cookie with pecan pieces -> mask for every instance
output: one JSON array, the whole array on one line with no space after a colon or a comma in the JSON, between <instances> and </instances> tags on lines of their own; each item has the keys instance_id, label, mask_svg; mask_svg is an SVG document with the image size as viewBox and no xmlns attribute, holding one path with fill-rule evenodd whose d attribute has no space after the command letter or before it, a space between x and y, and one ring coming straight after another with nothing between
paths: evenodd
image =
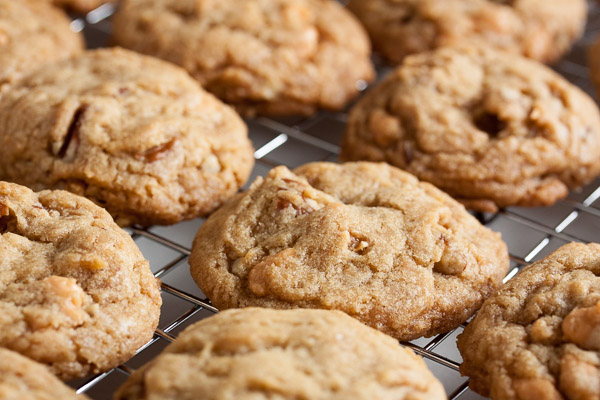
<instances>
[{"instance_id":1,"label":"cookie with pecan pieces","mask_svg":"<svg viewBox=\"0 0 600 400\"><path fill-rule=\"evenodd\" d=\"M562 247L547 257L525 268L485 302L475 318L458 338L458 346L463 358L461 373L471 377L470 385L472 389L495 400L595 400L600 398L600 244L571 243Z\"/></svg>"},{"instance_id":2,"label":"cookie with pecan pieces","mask_svg":"<svg viewBox=\"0 0 600 400\"><path fill-rule=\"evenodd\" d=\"M341 310L367 324L403 341L448 331L466 320L500 284L508 267L507 250L499 235L483 226L458 203L428 183L419 182L415 177L389 165L365 162L345 164L314 163L303 166L291 173L286 167L276 167L264 178L258 178L247 192L240 194L210 217L198 231L190 259L191 272L198 285L218 308L257 306L277 308L317 308Z\"/></svg>"},{"instance_id":3,"label":"cookie with pecan pieces","mask_svg":"<svg viewBox=\"0 0 600 400\"><path fill-rule=\"evenodd\" d=\"M341 159L347 161L364 160L389 162L444 190L471 209L492 212L511 205L526 206L550 205L565 197L570 189L584 185L600 173L600 113L596 104L587 94L547 67L522 57L495 50L463 46L445 48L409 57L356 104L350 113L348 124L342 144Z\"/></svg>"},{"instance_id":4,"label":"cookie with pecan pieces","mask_svg":"<svg viewBox=\"0 0 600 400\"><path fill-rule=\"evenodd\" d=\"M150 271L149 264L128 234L117 226L106 211L84 198L65 191L44 191L36 193L25 187L0 181L0 314L0 346L16 351L49 367L50 371L63 379L71 379L105 371L115 367L133 356L136 350L150 340L158 323L161 304L159 284Z\"/></svg>"},{"instance_id":5,"label":"cookie with pecan pieces","mask_svg":"<svg viewBox=\"0 0 600 400\"><path fill-rule=\"evenodd\" d=\"M206 92L183 70L166 62L117 48L87 51L79 57L59 63L37 72L10 89L0 101L0 179L10 180L39 190L47 188L64 189L87 197L108 210L119 224L169 224L207 214L233 195L247 180L254 162L252 146L247 136L247 128L235 111Z\"/></svg>"}]
</instances>

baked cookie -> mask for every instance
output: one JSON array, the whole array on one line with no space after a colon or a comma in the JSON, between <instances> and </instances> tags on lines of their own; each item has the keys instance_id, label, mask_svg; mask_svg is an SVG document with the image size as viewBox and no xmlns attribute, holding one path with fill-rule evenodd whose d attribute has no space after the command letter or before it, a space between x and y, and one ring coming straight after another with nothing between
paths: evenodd
<instances>
[{"instance_id":1,"label":"baked cookie","mask_svg":"<svg viewBox=\"0 0 600 400\"><path fill-rule=\"evenodd\" d=\"M258 178L247 193L240 194L210 217L197 232L190 260L191 272L198 285L218 308L257 306L276 308L317 308L341 310L370 326L401 340L407 340L448 331L466 320L500 284L508 268L507 250L499 235L484 227L459 204L429 184L420 182L411 175L385 164L365 163L312 163L301 167L293 173L283 166L275 168L264 178Z\"/></svg>"},{"instance_id":2,"label":"baked cookie","mask_svg":"<svg viewBox=\"0 0 600 400\"><path fill-rule=\"evenodd\" d=\"M83 13L91 11L100 6L104 4L109 4L117 3L118 0L49 0L56 5L70 10Z\"/></svg>"},{"instance_id":3,"label":"baked cookie","mask_svg":"<svg viewBox=\"0 0 600 400\"><path fill-rule=\"evenodd\" d=\"M359 323L340 312L319 310L272 310L257 308L225 311L188 327L161 355L134 373L115 395L115 400L167 399L200 398L204 400L219 399L308 399L323 400L330 399L429 400L446 399L443 387L426 367L424 362L410 350L403 348L393 339Z\"/></svg>"},{"instance_id":4,"label":"baked cookie","mask_svg":"<svg viewBox=\"0 0 600 400\"><path fill-rule=\"evenodd\" d=\"M569 189L585 184L600 172L600 115L597 107L591 98L547 67L521 57L501 52L471 48L445 48L429 53L412 56L358 102L351 111L347 128L342 143L341 160L385 161L411 172L421 179L432 183L474 210L493 211L509 205L532 206L549 205L566 196Z\"/></svg>"},{"instance_id":5,"label":"baked cookie","mask_svg":"<svg viewBox=\"0 0 600 400\"><path fill-rule=\"evenodd\" d=\"M262 114L276 115L295 114L311 114L319 108L340 109L358 93L357 81L372 81L374 73L369 57L370 45L367 35L355 18L334 0L125 0L114 18L113 41L121 46L162 58L182 66L208 90L247 115Z\"/></svg>"},{"instance_id":6,"label":"baked cookie","mask_svg":"<svg viewBox=\"0 0 600 400\"><path fill-rule=\"evenodd\" d=\"M70 30L70 22L66 15L60 10L39 0L0 0L0 94L11 84L30 72L41 67L42 65L73 56L83 51L83 37Z\"/></svg>"},{"instance_id":7,"label":"baked cookie","mask_svg":"<svg viewBox=\"0 0 600 400\"><path fill-rule=\"evenodd\" d=\"M53 400L57 399L66 400L84 400L88 399L86 396L77 394L53 375L43 366L33 361L14 352L0 348L0 398L7 400Z\"/></svg>"},{"instance_id":8,"label":"baked cookie","mask_svg":"<svg viewBox=\"0 0 600 400\"><path fill-rule=\"evenodd\" d=\"M486 301L475 318L458 338L458 346L464 360L460 372L471 377L470 385L472 389L495 400L513 399L518 400L594 400L600 398L600 245L572 243L564 246L546 258L527 267Z\"/></svg>"},{"instance_id":9,"label":"baked cookie","mask_svg":"<svg viewBox=\"0 0 600 400\"><path fill-rule=\"evenodd\" d=\"M64 189L87 197L108 210L120 225L137 224L169 224L207 214L235 193L246 182L254 162L252 146L247 136L247 129L240 117L231 109L206 92L183 70L165 62L124 50L113 48L87 52L79 57L50 66L30 76L5 93L0 103L0 178L23 184L38 190L47 188Z\"/></svg>"},{"instance_id":10,"label":"baked cookie","mask_svg":"<svg viewBox=\"0 0 600 400\"><path fill-rule=\"evenodd\" d=\"M596 85L597 95L600 99L600 36L595 40L595 41L590 47L588 51L589 69L590 76L592 81Z\"/></svg>"},{"instance_id":11,"label":"baked cookie","mask_svg":"<svg viewBox=\"0 0 600 400\"><path fill-rule=\"evenodd\" d=\"M399 63L408 55L432 50L442 46L471 43L487 47L493 47L545 62L554 62L570 49L573 42L582 35L587 16L587 7L586 0L350 0L348 7L357 15L368 31L376 49L392 62Z\"/></svg>"},{"instance_id":12,"label":"baked cookie","mask_svg":"<svg viewBox=\"0 0 600 400\"><path fill-rule=\"evenodd\" d=\"M65 380L103 371L114 367L131 357L137 349L151 339L158 322L161 302L158 280L153 277L148 264L129 235L118 227L107 212L86 199L64 191L44 191L36 193L27 188L12 183L0 182L0 247L2 254L0 261L0 346L13 350L48 366L53 373Z\"/></svg>"}]
</instances>

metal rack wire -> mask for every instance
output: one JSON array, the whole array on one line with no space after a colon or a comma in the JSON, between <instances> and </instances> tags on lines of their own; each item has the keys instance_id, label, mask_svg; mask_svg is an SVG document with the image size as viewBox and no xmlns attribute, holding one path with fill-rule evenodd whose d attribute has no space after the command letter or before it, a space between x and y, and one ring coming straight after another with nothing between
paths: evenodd
<instances>
[{"instance_id":1,"label":"metal rack wire","mask_svg":"<svg viewBox=\"0 0 600 400\"><path fill-rule=\"evenodd\" d=\"M70 383L80 393L84 392L93 399L110 399L114 391L134 370L153 358L187 326L218 311L197 288L190 275L187 261L194 235L203 221L199 219L169 227L131 228L130 233L150 263L153 273L162 280L163 309L160 322L153 339L140 349L132 360L108 372ZM512 278L523 266L543 257L563 244L572 241L600 241L600 178L577 192L572 192L568 198L549 208L510 208L499 213L478 215L479 220L492 229L501 232L508 245L511 259L511 269L504 281ZM275 165L284 164L291 168L310 161L335 161L339 152L339 143L347 117L347 112L320 112L310 118L256 119L247 121L255 149L256 164L250 182L257 176L263 175ZM457 373L461 359L455 344L456 335L461 333L463 326L453 331L430 338L423 338L404 344L425 358L431 370L443 383L450 399L470 400L483 398L468 390L468 380ZM568 56L554 67L565 77L592 95L593 89L589 81L585 64L585 50L596 35L600 35L600 6L590 1L590 15L586 33ZM110 29L109 17L114 11L114 6L106 4L86 15L73 18L72 29L84 32L90 48L106 45ZM385 74L390 69L378 62L379 76Z\"/></svg>"}]
</instances>

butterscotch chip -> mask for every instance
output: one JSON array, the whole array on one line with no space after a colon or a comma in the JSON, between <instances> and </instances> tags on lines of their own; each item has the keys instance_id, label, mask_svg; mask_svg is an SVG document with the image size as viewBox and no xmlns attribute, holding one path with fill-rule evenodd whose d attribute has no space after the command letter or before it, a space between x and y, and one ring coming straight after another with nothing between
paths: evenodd
<instances>
[{"instance_id":1,"label":"butterscotch chip","mask_svg":"<svg viewBox=\"0 0 600 400\"><path fill-rule=\"evenodd\" d=\"M569 189L583 185L600 173L600 114L594 101L579 89L545 66L521 57L497 51L466 47L440 49L433 52L412 56L358 102L351 112L342 145L341 160L385 161L408 171L442 189L470 208L483 211L493 211L510 205L529 206L550 205L567 195Z\"/></svg>"},{"instance_id":2,"label":"butterscotch chip","mask_svg":"<svg viewBox=\"0 0 600 400\"><path fill-rule=\"evenodd\" d=\"M8 400L53 400L57 399L68 400L84 400L89 399L84 395L76 395L75 391L68 387L53 375L43 366L29 359L9 350L0 348L0 398Z\"/></svg>"},{"instance_id":3,"label":"butterscotch chip","mask_svg":"<svg viewBox=\"0 0 600 400\"><path fill-rule=\"evenodd\" d=\"M365 26L373 41L375 48L391 61L398 63L406 56L435 49L443 46L470 43L486 47L493 47L544 62L552 62L557 60L570 49L573 42L580 37L585 26L587 14L587 4L584 0L371 0L350 0L348 6L357 16Z\"/></svg>"},{"instance_id":4,"label":"butterscotch chip","mask_svg":"<svg viewBox=\"0 0 600 400\"><path fill-rule=\"evenodd\" d=\"M49 367L50 371L63 379L70 379L108 370L129 359L138 348L151 339L158 322L161 303L159 284L150 271L149 265L129 235L118 227L107 212L86 199L64 191L44 191L37 193L16 184L0 182L0 247L2 254L0 261L0 346L16 351ZM4 356L0 354L0 369L4 368ZM38 378L27 377L34 385Z\"/></svg>"},{"instance_id":5,"label":"butterscotch chip","mask_svg":"<svg viewBox=\"0 0 600 400\"><path fill-rule=\"evenodd\" d=\"M120 225L139 224L169 224L207 214L235 193L247 180L254 162L252 146L247 136L247 128L239 116L231 109L206 92L183 70L165 62L124 50L114 48L86 52L79 57L50 66L30 76L9 90L0 101L0 178L23 184L38 190L49 188L67 190L87 197L108 210Z\"/></svg>"},{"instance_id":6,"label":"butterscotch chip","mask_svg":"<svg viewBox=\"0 0 600 400\"><path fill-rule=\"evenodd\" d=\"M485 302L475 318L458 338L458 347L463 357L461 373L471 377L470 385L472 389L495 400L592 400L600 398L600 245L572 243L562 247L547 257L525 268Z\"/></svg>"},{"instance_id":7,"label":"butterscotch chip","mask_svg":"<svg viewBox=\"0 0 600 400\"><path fill-rule=\"evenodd\" d=\"M113 40L119 45L167 60L182 66L208 90L247 115L311 114L319 108L340 109L358 93L357 84L361 81L371 81L375 75L369 58L370 46L367 35L352 15L332 0L124 0L114 18Z\"/></svg>"},{"instance_id":8,"label":"butterscotch chip","mask_svg":"<svg viewBox=\"0 0 600 400\"><path fill-rule=\"evenodd\" d=\"M82 52L84 43L82 37L69 28L70 21L62 11L40 0L0 0L0 93L26 74L41 67L46 64L71 57Z\"/></svg>"},{"instance_id":9,"label":"butterscotch chip","mask_svg":"<svg viewBox=\"0 0 600 400\"><path fill-rule=\"evenodd\" d=\"M507 250L499 235L484 227L459 204L429 184L419 182L414 176L382 163L350 163L342 165L330 163L312 163L299 168L293 173L283 166L274 169L264 178L258 178L246 193L240 194L210 217L197 232L190 260L191 272L198 285L218 308L257 306L277 308L319 308L340 310L377 329L401 340L407 340L448 331L466 320L499 285L508 267Z\"/></svg>"},{"instance_id":10,"label":"butterscotch chip","mask_svg":"<svg viewBox=\"0 0 600 400\"><path fill-rule=\"evenodd\" d=\"M262 400L271 399L312 399L316 400L351 399L438 400L447 399L442 386L426 367L423 361L410 350L403 348L393 339L359 323L340 312L319 310L275 310L249 308L226 311L201 321L189 327L159 356L134 373L116 393L115 400L174 399L194 398L207 400L218 399Z\"/></svg>"}]
</instances>

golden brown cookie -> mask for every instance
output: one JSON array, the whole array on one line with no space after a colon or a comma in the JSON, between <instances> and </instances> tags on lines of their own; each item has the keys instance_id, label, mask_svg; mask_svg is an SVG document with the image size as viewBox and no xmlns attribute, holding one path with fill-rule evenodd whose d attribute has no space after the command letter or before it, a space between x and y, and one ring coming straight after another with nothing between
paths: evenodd
<instances>
[{"instance_id":1,"label":"golden brown cookie","mask_svg":"<svg viewBox=\"0 0 600 400\"><path fill-rule=\"evenodd\" d=\"M340 109L358 93L357 81L372 81L374 74L370 59L370 45L367 35L353 16L332 0L125 0L114 18L113 40L121 46L162 58L182 66L208 90L247 115L262 114L278 115L285 114L311 114L319 108Z\"/></svg>"},{"instance_id":2,"label":"golden brown cookie","mask_svg":"<svg viewBox=\"0 0 600 400\"><path fill-rule=\"evenodd\" d=\"M121 49L113 48L86 52L82 56L53 65L32 75L5 93L0 103L0 178L23 184L38 190L47 188L64 189L87 197L108 210L120 225L137 224L169 224L207 214L233 195L247 180L254 162L252 146L247 136L247 128L239 116L231 109L206 92L183 70L166 62Z\"/></svg>"},{"instance_id":3,"label":"golden brown cookie","mask_svg":"<svg viewBox=\"0 0 600 400\"><path fill-rule=\"evenodd\" d=\"M545 62L554 62L570 49L573 42L582 35L587 15L587 5L585 0L349 0L349 9L355 13L367 29L377 50L393 62L400 63L406 56L435 49L444 46L468 43L476 44L485 47L493 47Z\"/></svg>"},{"instance_id":4,"label":"golden brown cookie","mask_svg":"<svg viewBox=\"0 0 600 400\"><path fill-rule=\"evenodd\" d=\"M4 91L7 87L28 73L46 64L71 57L82 52L84 43L82 37L70 29L70 21L62 11L40 0L0 0L0 94Z\"/></svg>"},{"instance_id":5,"label":"golden brown cookie","mask_svg":"<svg viewBox=\"0 0 600 400\"><path fill-rule=\"evenodd\" d=\"M472 209L490 212L509 205L531 206L550 205L567 195L568 189L585 184L600 172L600 115L597 105L585 93L545 66L522 57L492 50L483 50L472 47L442 49L410 57L358 102L351 112L342 145L341 160L385 161L408 171L442 189Z\"/></svg>"},{"instance_id":6,"label":"golden brown cookie","mask_svg":"<svg viewBox=\"0 0 600 400\"><path fill-rule=\"evenodd\" d=\"M600 400L600 245L573 243L564 246L544 259L527 267L486 301L475 318L458 338L458 346L464 360L460 372L471 377L470 385L472 389L495 400Z\"/></svg>"},{"instance_id":7,"label":"golden brown cookie","mask_svg":"<svg viewBox=\"0 0 600 400\"><path fill-rule=\"evenodd\" d=\"M137 349L151 339L158 322L161 302L158 280L154 278L145 259L129 235L118 227L107 212L86 199L64 191L44 191L37 193L16 184L0 182L0 247L2 254L0 261L0 346L13 350L48 366L53 373L65 380L109 370L131 357Z\"/></svg>"},{"instance_id":8,"label":"golden brown cookie","mask_svg":"<svg viewBox=\"0 0 600 400\"><path fill-rule=\"evenodd\" d=\"M197 232L190 259L191 273L202 290L218 308L257 306L276 308L320 308L341 310L367 324L403 341L448 331L466 320L500 284L508 268L507 250L499 235L485 228L458 203L429 184L419 182L414 176L382 163L350 163L342 165L330 163L312 163L301 167L293 173L284 167L276 167L264 178L258 178L247 192L240 194L210 217Z\"/></svg>"},{"instance_id":9,"label":"golden brown cookie","mask_svg":"<svg viewBox=\"0 0 600 400\"><path fill-rule=\"evenodd\" d=\"M9 350L0 348L0 398L4 400L84 400L89 399L84 395L78 395L70 388L63 383L53 375L43 366L29 359Z\"/></svg>"},{"instance_id":10,"label":"golden brown cookie","mask_svg":"<svg viewBox=\"0 0 600 400\"><path fill-rule=\"evenodd\" d=\"M319 310L272 310L256 308L225 311L188 327L161 355L134 373L118 391L114 400L171 399L229 399L250 400L285 399L340 400L344 399L415 400L441 400L446 398L442 385L426 367L423 361L410 350L403 348L393 339L359 323L340 312Z\"/></svg>"}]
</instances>

